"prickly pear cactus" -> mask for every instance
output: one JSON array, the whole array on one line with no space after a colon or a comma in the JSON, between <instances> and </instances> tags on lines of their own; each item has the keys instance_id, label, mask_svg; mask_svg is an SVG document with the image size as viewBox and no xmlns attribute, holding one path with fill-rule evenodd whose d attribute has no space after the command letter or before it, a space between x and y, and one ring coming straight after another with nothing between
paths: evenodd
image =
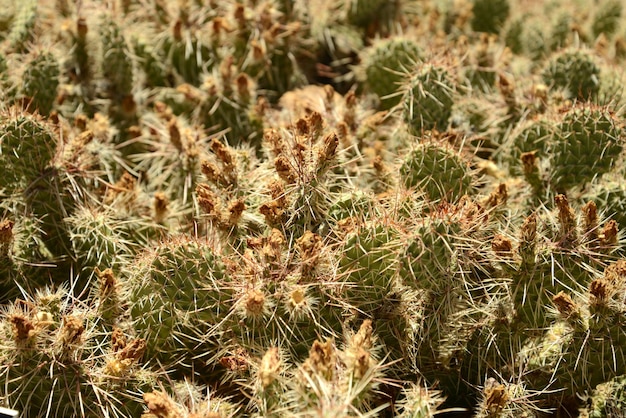
<instances>
[{"instance_id":1,"label":"prickly pear cactus","mask_svg":"<svg viewBox=\"0 0 626 418\"><path fill-rule=\"evenodd\" d=\"M159 364L178 364L178 370L192 370L195 365L205 367L206 359L196 358L195 350L201 346L209 358L215 350L222 323L229 311L232 295L232 287L225 267L221 260L219 251L208 243L198 240L181 237L158 246L139 256L134 263L129 266L125 283L130 312L134 320L133 325L139 336L146 340L146 356L155 366Z\"/></svg>"},{"instance_id":2,"label":"prickly pear cactus","mask_svg":"<svg viewBox=\"0 0 626 418\"><path fill-rule=\"evenodd\" d=\"M452 151L436 144L420 144L408 154L400 169L400 176L405 187L424 191L429 199L436 202L441 200L456 201L466 194L471 194L473 179L469 168L463 158Z\"/></svg>"},{"instance_id":3,"label":"prickly pear cactus","mask_svg":"<svg viewBox=\"0 0 626 418\"><path fill-rule=\"evenodd\" d=\"M569 49L557 53L550 58L543 72L543 80L547 85L557 89L564 89L567 93L569 97L584 101L594 99L600 90L600 69L595 62L593 57L589 51L583 50Z\"/></svg>"},{"instance_id":4,"label":"prickly pear cactus","mask_svg":"<svg viewBox=\"0 0 626 418\"><path fill-rule=\"evenodd\" d=\"M509 0L475 0L473 3L473 17L471 23L473 30L479 32L499 33L501 29L508 17L510 10L510 5Z\"/></svg>"},{"instance_id":5,"label":"prickly pear cactus","mask_svg":"<svg viewBox=\"0 0 626 418\"><path fill-rule=\"evenodd\" d=\"M403 116L413 134L419 136L426 130L436 129L445 130L452 112L454 92L454 85L449 70L444 66L434 63L426 62L416 68L413 74L408 81L403 99Z\"/></svg>"},{"instance_id":6,"label":"prickly pear cactus","mask_svg":"<svg viewBox=\"0 0 626 418\"><path fill-rule=\"evenodd\" d=\"M23 87L22 91L30 108L37 110L40 114L45 115L49 114L53 107L57 96L57 88L59 84L59 67L56 58L50 53L41 53L30 62L23 76Z\"/></svg>"},{"instance_id":7,"label":"prickly pear cactus","mask_svg":"<svg viewBox=\"0 0 626 418\"><path fill-rule=\"evenodd\" d=\"M608 109L591 106L581 106L570 109L564 116L552 138L551 145L552 166L551 181L554 187L558 189L566 189L578 185L583 185L595 178L611 170L623 148L624 139L620 123Z\"/></svg>"},{"instance_id":8,"label":"prickly pear cactus","mask_svg":"<svg viewBox=\"0 0 626 418\"><path fill-rule=\"evenodd\" d=\"M421 51L418 45L410 39L389 39L381 42L373 46L366 52L365 65L365 72L367 79L367 84L373 93L378 95L381 101L381 108L388 109L400 103L402 99L401 88L402 84L412 71L413 68L417 66L421 55Z\"/></svg>"}]
</instances>

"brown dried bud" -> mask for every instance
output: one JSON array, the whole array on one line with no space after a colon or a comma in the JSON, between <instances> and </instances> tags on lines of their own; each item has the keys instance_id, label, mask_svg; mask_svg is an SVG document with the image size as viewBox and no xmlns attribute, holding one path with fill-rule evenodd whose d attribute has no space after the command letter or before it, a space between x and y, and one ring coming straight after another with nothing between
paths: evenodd
<instances>
[{"instance_id":1,"label":"brown dried bud","mask_svg":"<svg viewBox=\"0 0 626 418\"><path fill-rule=\"evenodd\" d=\"M237 224L243 213L246 208L245 201L243 198L240 198L230 202L228 207L229 215L229 223L233 226Z\"/></svg>"},{"instance_id":2,"label":"brown dried bud","mask_svg":"<svg viewBox=\"0 0 626 418\"><path fill-rule=\"evenodd\" d=\"M181 154L184 151L181 137L181 133L177 123L177 119L174 117L170 119L167 125L168 130L170 139L170 141Z\"/></svg>"},{"instance_id":3,"label":"brown dried bud","mask_svg":"<svg viewBox=\"0 0 626 418\"><path fill-rule=\"evenodd\" d=\"M301 118L297 120L295 125L296 131L299 135L305 135L309 133L309 124L308 120L304 118Z\"/></svg>"},{"instance_id":4,"label":"brown dried bud","mask_svg":"<svg viewBox=\"0 0 626 418\"><path fill-rule=\"evenodd\" d=\"M314 111L309 114L308 119L309 124L310 132L315 135L318 135L321 131L323 127L323 119L321 114L317 112Z\"/></svg>"},{"instance_id":5,"label":"brown dried bud","mask_svg":"<svg viewBox=\"0 0 626 418\"><path fill-rule=\"evenodd\" d=\"M252 95L251 92L251 82L248 76L244 73L241 73L236 77L235 82L236 86L239 97L242 101L247 102L249 101Z\"/></svg>"},{"instance_id":6,"label":"brown dried bud","mask_svg":"<svg viewBox=\"0 0 626 418\"><path fill-rule=\"evenodd\" d=\"M83 131L86 129L88 120L86 116L84 114L80 114L76 116L74 120L74 124L79 130Z\"/></svg>"},{"instance_id":7,"label":"brown dried bud","mask_svg":"<svg viewBox=\"0 0 626 418\"><path fill-rule=\"evenodd\" d=\"M609 300L612 295L614 287L609 281L604 278L596 278L590 283L589 288L589 293L593 298L591 303L602 304Z\"/></svg>"},{"instance_id":8,"label":"brown dried bud","mask_svg":"<svg viewBox=\"0 0 626 418\"><path fill-rule=\"evenodd\" d=\"M167 394L162 392L152 392L143 394L143 399L150 413L157 418L183 418L183 415L176 405L173 400L171 400Z\"/></svg>"},{"instance_id":9,"label":"brown dried bud","mask_svg":"<svg viewBox=\"0 0 626 418\"><path fill-rule=\"evenodd\" d=\"M85 329L84 325L84 321L80 318L76 316L70 315L65 315L63 318L63 323L61 328L60 337L60 341L63 347L66 348L79 344L82 340Z\"/></svg>"},{"instance_id":10,"label":"brown dried bud","mask_svg":"<svg viewBox=\"0 0 626 418\"><path fill-rule=\"evenodd\" d=\"M118 282L114 275L113 270L108 268L103 271L98 271L98 276L100 283L99 296L104 299L109 297L117 292L117 286Z\"/></svg>"},{"instance_id":11,"label":"brown dried bud","mask_svg":"<svg viewBox=\"0 0 626 418\"><path fill-rule=\"evenodd\" d=\"M571 297L562 291L561 291L551 299L556 306L560 314L566 318L568 318L578 313L578 308L574 302Z\"/></svg>"},{"instance_id":12,"label":"brown dried bud","mask_svg":"<svg viewBox=\"0 0 626 418\"><path fill-rule=\"evenodd\" d=\"M263 388L266 388L272 384L276 379L279 375L282 363L280 357L280 353L277 347L272 347L265 353L261 361L258 374L259 379Z\"/></svg>"},{"instance_id":13,"label":"brown dried bud","mask_svg":"<svg viewBox=\"0 0 626 418\"><path fill-rule=\"evenodd\" d=\"M5 220L0 221L0 247L7 245L11 243L13 239L13 233L14 221L7 219L3 219Z\"/></svg>"},{"instance_id":14,"label":"brown dried bud","mask_svg":"<svg viewBox=\"0 0 626 418\"><path fill-rule=\"evenodd\" d=\"M283 153L284 146L284 142L282 137L279 132L275 129L264 129L264 141L269 145L267 146L271 149L274 156L278 156Z\"/></svg>"},{"instance_id":15,"label":"brown dried bud","mask_svg":"<svg viewBox=\"0 0 626 418\"><path fill-rule=\"evenodd\" d=\"M604 278L612 284L621 287L626 281L626 260L621 259L615 262L606 267L604 271Z\"/></svg>"},{"instance_id":16,"label":"brown dried bud","mask_svg":"<svg viewBox=\"0 0 626 418\"><path fill-rule=\"evenodd\" d=\"M145 339L140 338L136 338L129 343L125 345L122 349L116 352L117 359L121 361L128 360L133 363L140 361L143 356L145 352L147 347Z\"/></svg>"},{"instance_id":17,"label":"brown dried bud","mask_svg":"<svg viewBox=\"0 0 626 418\"><path fill-rule=\"evenodd\" d=\"M282 207L275 201L262 204L259 208L259 212L264 216L267 224L270 225L277 225L281 223L283 217L284 211Z\"/></svg>"},{"instance_id":18,"label":"brown dried bud","mask_svg":"<svg viewBox=\"0 0 626 418\"><path fill-rule=\"evenodd\" d=\"M84 39L86 36L88 32L88 26L85 19L81 17L77 19L76 26L76 31L79 38Z\"/></svg>"},{"instance_id":19,"label":"brown dried bud","mask_svg":"<svg viewBox=\"0 0 626 418\"><path fill-rule=\"evenodd\" d=\"M263 292L257 289L253 289L246 294L244 304L245 312L246 316L258 317L262 315L264 311L265 303L265 296Z\"/></svg>"},{"instance_id":20,"label":"brown dried bud","mask_svg":"<svg viewBox=\"0 0 626 418\"><path fill-rule=\"evenodd\" d=\"M154 202L153 206L155 215L154 218L157 223L160 223L167 217L169 201L165 193L161 192L156 192L154 196Z\"/></svg>"},{"instance_id":21,"label":"brown dried bud","mask_svg":"<svg viewBox=\"0 0 626 418\"><path fill-rule=\"evenodd\" d=\"M24 342L30 338L35 335L35 327L32 321L23 314L16 314L9 315L9 320L12 326L13 331L15 340L18 343Z\"/></svg>"},{"instance_id":22,"label":"brown dried bud","mask_svg":"<svg viewBox=\"0 0 626 418\"><path fill-rule=\"evenodd\" d=\"M561 228L561 244L568 246L577 240L576 221L573 209L569 205L567 197L561 194L554 197L558 212L558 217Z\"/></svg>"},{"instance_id":23,"label":"brown dried bud","mask_svg":"<svg viewBox=\"0 0 626 418\"><path fill-rule=\"evenodd\" d=\"M269 192L271 196L281 207L285 207L287 203L286 198L285 190L282 182L276 180L272 180L268 185Z\"/></svg>"},{"instance_id":24,"label":"brown dried bud","mask_svg":"<svg viewBox=\"0 0 626 418\"><path fill-rule=\"evenodd\" d=\"M234 161L233 156L231 152L228 147L219 140L217 138L213 138L210 144L210 148L215 154L219 160L223 163L225 167L233 167L233 163Z\"/></svg>"},{"instance_id":25,"label":"brown dried bud","mask_svg":"<svg viewBox=\"0 0 626 418\"><path fill-rule=\"evenodd\" d=\"M324 136L321 149L319 150L318 159L318 169L325 167L328 162L335 158L337 149L339 142L338 136L334 132Z\"/></svg>"},{"instance_id":26,"label":"brown dried bud","mask_svg":"<svg viewBox=\"0 0 626 418\"><path fill-rule=\"evenodd\" d=\"M509 396L508 391L505 385L498 383L493 378L489 378L485 384L483 391L485 408L490 414L494 414L505 408L509 401Z\"/></svg>"},{"instance_id":27,"label":"brown dried bud","mask_svg":"<svg viewBox=\"0 0 626 418\"><path fill-rule=\"evenodd\" d=\"M198 197L198 204L206 214L213 215L218 215L220 211L220 206L219 201L216 195L214 194L209 185L203 183L199 183L196 187L196 193Z\"/></svg>"},{"instance_id":28,"label":"brown dried bud","mask_svg":"<svg viewBox=\"0 0 626 418\"><path fill-rule=\"evenodd\" d=\"M524 173L528 174L533 172L537 170L537 151L528 152L522 153L521 157Z\"/></svg>"},{"instance_id":29,"label":"brown dried bud","mask_svg":"<svg viewBox=\"0 0 626 418\"><path fill-rule=\"evenodd\" d=\"M299 238L298 238L296 242L299 249L301 258L303 263L310 267L312 267L316 264L321 252L322 245L322 241L320 236L310 231L305 231L303 235Z\"/></svg>"},{"instance_id":30,"label":"brown dried bud","mask_svg":"<svg viewBox=\"0 0 626 418\"><path fill-rule=\"evenodd\" d=\"M618 241L618 223L614 220L610 220L606 223L605 223L599 236L600 240L600 245L604 247L613 246L617 245Z\"/></svg>"},{"instance_id":31,"label":"brown dried bud","mask_svg":"<svg viewBox=\"0 0 626 418\"><path fill-rule=\"evenodd\" d=\"M111 334L111 350L115 353L117 353L125 348L127 344L127 340L126 337L121 329L115 326Z\"/></svg>"},{"instance_id":32,"label":"brown dried bud","mask_svg":"<svg viewBox=\"0 0 626 418\"><path fill-rule=\"evenodd\" d=\"M332 379L336 365L336 357L335 350L333 346L333 340L331 339L323 343L318 340L314 342L310 351L308 359L305 362L304 367L309 371L320 375L328 380L332 380Z\"/></svg>"},{"instance_id":33,"label":"brown dried bud","mask_svg":"<svg viewBox=\"0 0 626 418\"><path fill-rule=\"evenodd\" d=\"M512 253L513 245L511 240L503 235L498 234L493 237L492 243L492 249L497 255L502 256L507 256Z\"/></svg>"},{"instance_id":34,"label":"brown dried bud","mask_svg":"<svg viewBox=\"0 0 626 418\"><path fill-rule=\"evenodd\" d=\"M487 208L493 208L502 204L506 203L508 196L508 192L507 187L505 183L500 183L496 189L492 191L484 203Z\"/></svg>"},{"instance_id":35,"label":"brown dried bud","mask_svg":"<svg viewBox=\"0 0 626 418\"><path fill-rule=\"evenodd\" d=\"M249 356L242 348L235 353L235 355L222 357L219 361L222 366L227 369L231 371L238 372L246 372L249 368Z\"/></svg>"},{"instance_id":36,"label":"brown dried bud","mask_svg":"<svg viewBox=\"0 0 626 418\"><path fill-rule=\"evenodd\" d=\"M582 207L582 211L584 216L583 225L584 231L587 237L588 241L593 242L597 240L598 236L598 222L597 207L594 201L589 201Z\"/></svg>"},{"instance_id":37,"label":"brown dried bud","mask_svg":"<svg viewBox=\"0 0 626 418\"><path fill-rule=\"evenodd\" d=\"M367 350L371 349L373 344L372 341L373 332L372 321L369 319L364 320L360 327L358 332L351 338L351 347L358 347Z\"/></svg>"},{"instance_id":38,"label":"brown dried bud","mask_svg":"<svg viewBox=\"0 0 626 418\"><path fill-rule=\"evenodd\" d=\"M205 176L208 180L216 184L220 184L223 182L223 178L222 173L219 167L215 164L204 159L201 163L201 171Z\"/></svg>"},{"instance_id":39,"label":"brown dried bud","mask_svg":"<svg viewBox=\"0 0 626 418\"><path fill-rule=\"evenodd\" d=\"M274 159L274 163L277 173L281 179L287 183L287 184L291 184L295 182L297 178L297 174L285 156L281 155Z\"/></svg>"}]
</instances>

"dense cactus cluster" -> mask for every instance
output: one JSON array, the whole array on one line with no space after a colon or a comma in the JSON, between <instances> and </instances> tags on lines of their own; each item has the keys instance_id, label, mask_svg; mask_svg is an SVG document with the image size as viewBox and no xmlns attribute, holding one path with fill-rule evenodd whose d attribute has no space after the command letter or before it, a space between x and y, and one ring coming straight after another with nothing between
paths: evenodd
<instances>
[{"instance_id":1,"label":"dense cactus cluster","mask_svg":"<svg viewBox=\"0 0 626 418\"><path fill-rule=\"evenodd\" d=\"M626 254L622 232L626 224L624 78L620 70L626 57L623 4L616 0L533 2L517 0L211 0L27 1L0 10L0 347L0 407L19 410L24 417L143 417L148 418L430 416L517 417L621 417L626 409Z\"/></svg>"}]
</instances>

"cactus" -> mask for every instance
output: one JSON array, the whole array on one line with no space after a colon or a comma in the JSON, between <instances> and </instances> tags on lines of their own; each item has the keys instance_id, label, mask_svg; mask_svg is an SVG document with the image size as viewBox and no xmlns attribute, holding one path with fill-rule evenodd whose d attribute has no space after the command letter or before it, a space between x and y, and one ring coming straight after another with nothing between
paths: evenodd
<instances>
[{"instance_id":1,"label":"cactus","mask_svg":"<svg viewBox=\"0 0 626 418\"><path fill-rule=\"evenodd\" d=\"M624 398L624 376L619 376L615 378L597 386L588 400L588 406L580 409L580 416L586 418L597 418L609 416L618 416L626 407L626 402Z\"/></svg>"},{"instance_id":2,"label":"cactus","mask_svg":"<svg viewBox=\"0 0 626 418\"><path fill-rule=\"evenodd\" d=\"M623 10L623 5L620 1L614 0L607 0L602 2L601 6L598 7L594 15L591 30L594 37L598 37L601 33L608 37L612 36L618 29Z\"/></svg>"},{"instance_id":3,"label":"cactus","mask_svg":"<svg viewBox=\"0 0 626 418\"><path fill-rule=\"evenodd\" d=\"M29 184L40 176L45 169L51 165L56 149L58 141L52 126L44 120L36 116L15 111L11 111L3 114L1 118L0 159L4 168L4 172L0 179L0 187L4 188L9 192L13 192Z\"/></svg>"},{"instance_id":4,"label":"cactus","mask_svg":"<svg viewBox=\"0 0 626 418\"><path fill-rule=\"evenodd\" d=\"M471 23L472 29L478 32L499 33L501 29L508 17L510 10L510 5L509 0L475 0L473 3L473 17Z\"/></svg>"},{"instance_id":5,"label":"cactus","mask_svg":"<svg viewBox=\"0 0 626 418\"><path fill-rule=\"evenodd\" d=\"M48 115L53 108L57 95L56 93L59 82L59 70L57 62L53 55L49 53L41 53L30 62L23 76L23 86L22 93L26 96L25 100L29 102L29 108L36 110L43 115Z\"/></svg>"},{"instance_id":6,"label":"cactus","mask_svg":"<svg viewBox=\"0 0 626 418\"><path fill-rule=\"evenodd\" d=\"M7 37L12 48L18 51L22 51L26 49L28 43L34 36L33 32L34 30L38 15L38 3L36 0L30 1L20 3L19 9L13 19L10 31Z\"/></svg>"},{"instance_id":7,"label":"cactus","mask_svg":"<svg viewBox=\"0 0 626 418\"><path fill-rule=\"evenodd\" d=\"M590 53L584 50L568 49L552 55L543 71L543 79L546 84L554 88L565 89L569 97L584 101L594 99L598 94L600 87L600 70Z\"/></svg>"},{"instance_id":8,"label":"cactus","mask_svg":"<svg viewBox=\"0 0 626 418\"><path fill-rule=\"evenodd\" d=\"M573 107L565 114L552 139L551 150L552 162L551 182L555 188L560 190L569 188L575 185L583 185L595 178L607 172L612 168L623 148L622 130L615 118L608 109L591 106Z\"/></svg>"},{"instance_id":9,"label":"cactus","mask_svg":"<svg viewBox=\"0 0 626 418\"><path fill-rule=\"evenodd\" d=\"M372 46L365 54L364 62L366 79L367 84L372 91L380 97L382 109L389 109L400 103L402 99L401 90L401 86L405 80L411 73L412 69L418 65L422 53L418 45L409 39L391 39L382 41Z\"/></svg>"},{"instance_id":10,"label":"cactus","mask_svg":"<svg viewBox=\"0 0 626 418\"><path fill-rule=\"evenodd\" d=\"M437 64L428 62L418 66L410 78L407 85L403 100L404 111L403 116L410 128L411 133L415 135L421 135L423 131L434 129L444 130L447 126L452 111L454 88L448 68Z\"/></svg>"},{"instance_id":11,"label":"cactus","mask_svg":"<svg viewBox=\"0 0 626 418\"><path fill-rule=\"evenodd\" d=\"M434 202L445 200L453 203L466 194L471 194L473 180L469 168L460 156L434 143L430 144L419 144L409 153L400 169L401 179L405 187L410 188L414 187L425 192L428 198Z\"/></svg>"},{"instance_id":12,"label":"cactus","mask_svg":"<svg viewBox=\"0 0 626 418\"><path fill-rule=\"evenodd\" d=\"M125 286L130 312L134 320L133 324L139 336L146 340L146 356L155 366L159 364L170 365L176 364L180 373L190 373L194 368L198 371L207 369L206 359L197 358L194 352L201 346L209 359L216 349L217 339L221 331L220 327L230 309L233 288L225 267L221 261L219 251L207 242L181 237L157 246L146 253L137 257L125 273ZM154 293L155 289L160 289L158 293Z\"/></svg>"},{"instance_id":13,"label":"cactus","mask_svg":"<svg viewBox=\"0 0 626 418\"><path fill-rule=\"evenodd\" d=\"M109 18L104 17L104 22L101 27L102 29L101 37L102 41L102 72L107 82L105 92L115 105L112 106L113 114L125 114L132 113L133 102L132 93L134 80L133 67L127 43L121 29L118 24Z\"/></svg>"},{"instance_id":14,"label":"cactus","mask_svg":"<svg viewBox=\"0 0 626 418\"><path fill-rule=\"evenodd\" d=\"M0 326L6 338L0 346L0 356L3 366L0 370L0 377L6 382L0 394L10 407L22 410L26 416L47 417L62 415L102 416L108 414L137 414L141 409L141 403L135 394L157 384L155 376L138 368L143 354L144 341L138 339L127 342L125 335L119 330L103 337L94 332L99 319L88 309L70 308L72 301L64 290L53 292L45 290L36 295L27 309L14 303L1 315Z\"/></svg>"}]
</instances>

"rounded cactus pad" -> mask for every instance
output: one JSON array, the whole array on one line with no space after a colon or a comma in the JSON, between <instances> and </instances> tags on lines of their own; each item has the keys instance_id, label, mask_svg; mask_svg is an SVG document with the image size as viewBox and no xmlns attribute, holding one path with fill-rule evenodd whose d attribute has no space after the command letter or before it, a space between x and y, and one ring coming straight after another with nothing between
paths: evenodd
<instances>
[{"instance_id":1,"label":"rounded cactus pad","mask_svg":"<svg viewBox=\"0 0 626 418\"><path fill-rule=\"evenodd\" d=\"M419 67L411 77L404 98L404 118L413 134L420 135L425 130L437 129L442 130L446 128L450 117L452 113L454 86L448 69L444 66L432 63L425 63Z\"/></svg>"},{"instance_id":2,"label":"rounded cactus pad","mask_svg":"<svg viewBox=\"0 0 626 418\"><path fill-rule=\"evenodd\" d=\"M571 97L581 100L587 100L592 99L598 94L600 87L600 70L589 53L582 50L565 50L554 55L549 61L543 72L543 76L544 82L554 88L558 88L566 90Z\"/></svg>"},{"instance_id":3,"label":"rounded cactus pad","mask_svg":"<svg viewBox=\"0 0 626 418\"><path fill-rule=\"evenodd\" d=\"M419 46L414 42L407 39L400 38L384 40L370 50L365 60L367 81L370 90L379 96L381 100L381 108L388 109L400 103L401 99L401 94L393 94L398 92L403 81L409 75L412 68L418 63L421 53Z\"/></svg>"},{"instance_id":4,"label":"rounded cactus pad","mask_svg":"<svg viewBox=\"0 0 626 418\"><path fill-rule=\"evenodd\" d=\"M585 184L593 179L609 171L614 165L623 148L624 137L623 130L615 116L607 109L594 106L571 107L565 114L563 120L558 126L552 142L552 172L551 181L555 187L563 189Z\"/></svg>"},{"instance_id":5,"label":"rounded cactus pad","mask_svg":"<svg viewBox=\"0 0 626 418\"><path fill-rule=\"evenodd\" d=\"M500 30L508 17L510 9L510 5L508 0L475 0L473 7L473 18L471 22L472 29L478 32L499 33Z\"/></svg>"},{"instance_id":6,"label":"rounded cactus pad","mask_svg":"<svg viewBox=\"0 0 626 418\"><path fill-rule=\"evenodd\" d=\"M472 177L466 162L458 155L440 146L433 144L420 144L408 154L400 169L400 174L402 181L407 188L415 187L424 191L430 200L437 201L442 200L455 201L464 195L472 193Z\"/></svg>"},{"instance_id":7,"label":"rounded cactus pad","mask_svg":"<svg viewBox=\"0 0 626 418\"><path fill-rule=\"evenodd\" d=\"M147 354L149 358L155 358L162 364L178 364L184 368L196 357L193 350L200 343L200 339L214 337L218 325L228 313L232 296L232 287L228 283L228 277L220 256L213 246L206 242L181 237L159 245L139 258L129 269L126 283L131 313L137 333L147 341Z\"/></svg>"}]
</instances>

